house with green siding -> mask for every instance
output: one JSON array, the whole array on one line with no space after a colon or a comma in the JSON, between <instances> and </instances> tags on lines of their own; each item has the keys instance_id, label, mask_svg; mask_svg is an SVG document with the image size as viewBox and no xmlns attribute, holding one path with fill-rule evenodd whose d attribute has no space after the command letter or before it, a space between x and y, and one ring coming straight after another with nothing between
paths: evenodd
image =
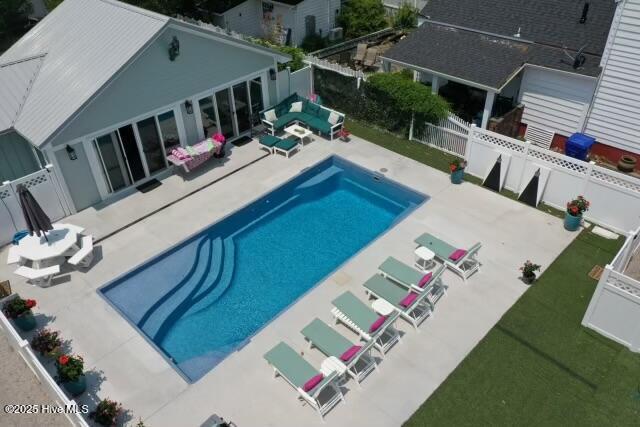
<instances>
[{"instance_id":1,"label":"house with green siding","mask_svg":"<svg viewBox=\"0 0 640 427\"><path fill-rule=\"evenodd\" d=\"M217 132L223 133L230 141L249 134L260 110L277 103L278 86L278 64L290 60L286 55L228 35L223 31L195 25L113 0L66 0L0 56L0 182L15 179L38 170L46 164L54 164L63 188L77 212L169 171L166 157L173 147L191 145Z\"/></svg>"}]
</instances>

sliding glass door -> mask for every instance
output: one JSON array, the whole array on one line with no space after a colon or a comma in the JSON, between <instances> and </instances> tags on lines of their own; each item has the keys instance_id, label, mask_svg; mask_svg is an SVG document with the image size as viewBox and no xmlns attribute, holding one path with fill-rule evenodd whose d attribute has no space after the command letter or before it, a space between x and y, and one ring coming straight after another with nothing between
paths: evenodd
<instances>
[{"instance_id":1,"label":"sliding glass door","mask_svg":"<svg viewBox=\"0 0 640 427\"><path fill-rule=\"evenodd\" d=\"M252 121L254 126L260 123L260 119L259 114L264 108L261 78L259 77L254 79L249 82L249 87L251 103Z\"/></svg>"},{"instance_id":2,"label":"sliding glass door","mask_svg":"<svg viewBox=\"0 0 640 427\"><path fill-rule=\"evenodd\" d=\"M228 88L216 92L216 96L215 94L219 120L220 130L227 139L231 138L235 136L233 118L233 114L230 95L229 97L229 88Z\"/></svg>"},{"instance_id":3,"label":"sliding glass door","mask_svg":"<svg viewBox=\"0 0 640 427\"><path fill-rule=\"evenodd\" d=\"M251 126L251 116L250 103L248 89L248 82L243 82L233 86L232 91L233 91L235 112L238 134L241 134L250 130Z\"/></svg>"},{"instance_id":4,"label":"sliding glass door","mask_svg":"<svg viewBox=\"0 0 640 427\"><path fill-rule=\"evenodd\" d=\"M167 165L166 155L174 148L181 145L178 126L174 111L170 110L164 113L141 120L135 123L123 126L107 134L95 138L93 142L101 166L104 179L109 193L115 192L138 182L165 169Z\"/></svg>"},{"instance_id":5,"label":"sliding glass door","mask_svg":"<svg viewBox=\"0 0 640 427\"><path fill-rule=\"evenodd\" d=\"M200 112L204 137L205 138L211 137L218 131L217 118L215 110L214 102L212 96L206 96L198 101Z\"/></svg>"}]
</instances>

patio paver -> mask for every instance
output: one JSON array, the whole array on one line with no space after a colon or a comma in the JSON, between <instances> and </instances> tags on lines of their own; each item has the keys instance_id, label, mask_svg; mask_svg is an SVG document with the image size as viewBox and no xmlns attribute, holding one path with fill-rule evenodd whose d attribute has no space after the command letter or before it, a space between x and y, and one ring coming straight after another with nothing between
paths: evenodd
<instances>
[{"instance_id":1,"label":"patio paver","mask_svg":"<svg viewBox=\"0 0 640 427\"><path fill-rule=\"evenodd\" d=\"M61 330L105 378L97 387L99 395L112 397L153 426L198 425L215 412L240 425L287 426L322 425L313 410L300 404L291 388L282 379L275 379L261 356L281 339L305 353L305 357L318 367L323 357L317 350L307 351L300 329L316 316L330 323L331 299L348 289L366 301L362 284L389 254L409 264L413 261L414 238L423 232L431 232L455 245L468 246L480 240L483 244L479 258L483 264L481 272L471 277L467 285L448 271L443 278L450 287L447 296L438 303L434 316L423 323L418 334L406 323L397 324L406 335L380 364L380 372L374 372L363 383L361 392L349 381L345 400L326 416L327 426L357 425L380 426L401 425L438 386L527 288L519 280L518 268L526 258L546 266L568 245L575 235L564 230L560 220L472 184L451 185L448 175L354 137L350 143L317 140L289 159L272 155L206 188L98 244L103 257L88 273L70 273L67 281L48 289L33 288L16 279L14 289L39 300L38 309L54 317L52 324ZM228 214L299 173L303 169L334 153L374 171L386 168L386 176L432 196L426 203L358 254L253 337L250 343L224 360L197 383L188 385L128 323L95 294L95 290L117 276ZM92 345L91 329L100 334L101 345ZM244 146L259 152L256 142ZM97 315L86 312L95 306ZM0 275L8 271L3 264Z\"/></svg>"}]
</instances>

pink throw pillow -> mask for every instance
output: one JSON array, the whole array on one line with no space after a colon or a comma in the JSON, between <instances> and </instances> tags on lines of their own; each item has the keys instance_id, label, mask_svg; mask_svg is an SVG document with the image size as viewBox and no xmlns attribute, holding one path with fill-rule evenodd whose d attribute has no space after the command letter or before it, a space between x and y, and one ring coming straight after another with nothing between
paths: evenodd
<instances>
[{"instance_id":1,"label":"pink throw pillow","mask_svg":"<svg viewBox=\"0 0 640 427\"><path fill-rule=\"evenodd\" d=\"M429 283L432 278L433 275L432 272L429 272L422 277L418 284L418 285L420 288L424 288L425 285Z\"/></svg>"},{"instance_id":2,"label":"pink throw pillow","mask_svg":"<svg viewBox=\"0 0 640 427\"><path fill-rule=\"evenodd\" d=\"M347 362L353 358L360 350L363 347L356 345L354 345L351 347L340 356L340 360Z\"/></svg>"},{"instance_id":3,"label":"pink throw pillow","mask_svg":"<svg viewBox=\"0 0 640 427\"><path fill-rule=\"evenodd\" d=\"M457 249L448 257L453 261L457 261L464 256L467 252L466 250L462 249Z\"/></svg>"},{"instance_id":4,"label":"pink throw pillow","mask_svg":"<svg viewBox=\"0 0 640 427\"><path fill-rule=\"evenodd\" d=\"M370 332L374 332L378 330L385 322L387 319L387 317L385 316L381 316L370 326L369 331Z\"/></svg>"},{"instance_id":5,"label":"pink throw pillow","mask_svg":"<svg viewBox=\"0 0 640 427\"><path fill-rule=\"evenodd\" d=\"M308 392L312 390L324 379L324 375L322 374L317 374L306 382L303 386L303 391Z\"/></svg>"},{"instance_id":6,"label":"pink throw pillow","mask_svg":"<svg viewBox=\"0 0 640 427\"><path fill-rule=\"evenodd\" d=\"M413 292L411 292L399 302L399 306L400 305L404 307L409 307L415 301L418 296L418 294Z\"/></svg>"}]
</instances>

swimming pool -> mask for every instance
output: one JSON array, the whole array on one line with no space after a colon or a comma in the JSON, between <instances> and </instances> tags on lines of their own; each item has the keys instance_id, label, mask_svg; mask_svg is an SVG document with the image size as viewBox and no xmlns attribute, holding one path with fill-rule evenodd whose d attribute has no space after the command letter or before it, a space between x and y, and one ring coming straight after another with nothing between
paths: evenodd
<instances>
[{"instance_id":1,"label":"swimming pool","mask_svg":"<svg viewBox=\"0 0 640 427\"><path fill-rule=\"evenodd\" d=\"M190 382L196 381L232 352L245 345L252 336L301 296L365 246L426 200L426 196L351 163L334 155L315 165L276 189L101 288L102 295L149 339Z\"/></svg>"}]
</instances>

